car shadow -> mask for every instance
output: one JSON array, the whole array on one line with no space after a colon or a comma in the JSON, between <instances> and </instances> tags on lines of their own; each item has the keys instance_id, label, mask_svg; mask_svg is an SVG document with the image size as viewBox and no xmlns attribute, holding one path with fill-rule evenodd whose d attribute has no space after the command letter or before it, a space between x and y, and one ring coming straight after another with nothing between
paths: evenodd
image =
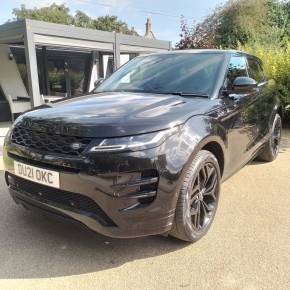
<instances>
[{"instance_id":1,"label":"car shadow","mask_svg":"<svg viewBox=\"0 0 290 290\"><path fill-rule=\"evenodd\" d=\"M284 129L282 133L282 137L280 147L280 153L284 153L286 151L290 149L290 128L286 128L288 129Z\"/></svg>"},{"instance_id":2,"label":"car shadow","mask_svg":"<svg viewBox=\"0 0 290 290\"><path fill-rule=\"evenodd\" d=\"M174 251L178 251L189 244L172 238L168 238L161 236L154 236L132 239L114 239L103 236L82 228L73 224L61 223L32 211L28 211L14 204L3 184L0 184L0 197L2 200L0 206L0 255L1 259L0 270L0 279L35 278L45 278L67 276L101 271L107 269L118 267L131 261L164 255ZM0 179L4 178L0 171Z\"/></svg>"}]
</instances>

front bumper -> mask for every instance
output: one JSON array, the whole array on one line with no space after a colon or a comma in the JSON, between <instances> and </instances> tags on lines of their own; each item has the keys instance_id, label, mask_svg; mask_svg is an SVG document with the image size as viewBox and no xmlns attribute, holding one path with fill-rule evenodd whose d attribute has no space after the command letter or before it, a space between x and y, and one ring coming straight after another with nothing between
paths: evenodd
<instances>
[{"instance_id":1,"label":"front bumper","mask_svg":"<svg viewBox=\"0 0 290 290\"><path fill-rule=\"evenodd\" d=\"M4 148L4 160L6 180L10 193L16 202L30 208L37 208L54 215L63 217L77 221L91 229L107 236L125 238L159 234L167 232L171 229L180 185L182 166L175 167L171 155L175 153L166 147L172 148L172 144L164 144L158 148L138 152L102 154L93 154L74 158L58 155L45 155L14 144L6 144ZM14 175L14 160L43 168L57 170L60 174L60 189L51 188L25 180Z\"/></svg>"}]
</instances>

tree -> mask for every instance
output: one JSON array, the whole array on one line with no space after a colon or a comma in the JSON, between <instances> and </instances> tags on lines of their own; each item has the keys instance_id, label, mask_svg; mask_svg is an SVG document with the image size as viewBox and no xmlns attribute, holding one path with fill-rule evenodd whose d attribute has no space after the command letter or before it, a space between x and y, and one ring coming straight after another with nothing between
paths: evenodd
<instances>
[{"instance_id":1,"label":"tree","mask_svg":"<svg viewBox=\"0 0 290 290\"><path fill-rule=\"evenodd\" d=\"M95 27L93 21L88 15L81 11L77 10L75 15L74 16L73 24L78 27L91 28L95 29Z\"/></svg>"},{"instance_id":2,"label":"tree","mask_svg":"<svg viewBox=\"0 0 290 290\"><path fill-rule=\"evenodd\" d=\"M113 31L125 34L138 35L134 29L129 29L128 25L124 22L118 19L118 17L109 15L99 17L95 19L91 18L85 13L81 11L76 11L75 15L70 15L70 10L67 6L63 5L57 5L55 3L47 7L28 9L23 4L18 8L13 9L13 14L16 20L26 19L30 19L56 23L69 25L73 25L79 27L102 30L109 31Z\"/></svg>"},{"instance_id":3,"label":"tree","mask_svg":"<svg viewBox=\"0 0 290 290\"><path fill-rule=\"evenodd\" d=\"M26 19L30 19L43 21L56 23L70 25L73 23L74 19L69 13L70 12L69 8L64 5L62 5L52 4L52 5L48 7L29 9L26 8L24 4L20 6L22 7L13 9L13 15L15 15L16 19L17 20Z\"/></svg>"},{"instance_id":4,"label":"tree","mask_svg":"<svg viewBox=\"0 0 290 290\"><path fill-rule=\"evenodd\" d=\"M281 2L279 1L275 1L271 0L273 1L268 1L269 12L268 17L269 15L269 26L273 27L277 29L277 35L280 39L282 41L282 45L286 47L286 42L289 41L290 33L290 1Z\"/></svg>"},{"instance_id":5,"label":"tree","mask_svg":"<svg viewBox=\"0 0 290 290\"><path fill-rule=\"evenodd\" d=\"M180 35L181 39L179 43L176 44L176 48L181 49L205 48L211 48L215 46L214 34L213 31L215 31L211 28L214 27L214 23L215 19L212 17L208 17L207 20L202 23L198 23L197 25L188 26L187 20L183 17L182 16L181 23L181 31Z\"/></svg>"},{"instance_id":6,"label":"tree","mask_svg":"<svg viewBox=\"0 0 290 290\"><path fill-rule=\"evenodd\" d=\"M239 44L244 44L250 41L279 44L286 45L287 39L289 39L290 26L289 21L290 6L289 1L283 2L276 0L230 0L222 6L218 7L200 23L189 27L184 19L181 20L181 41L175 46L180 49L187 48L217 48L221 47L228 48L237 48Z\"/></svg>"},{"instance_id":7,"label":"tree","mask_svg":"<svg viewBox=\"0 0 290 290\"><path fill-rule=\"evenodd\" d=\"M119 20L117 16L113 16L108 15L104 16L101 16L94 20L94 27L99 30L112 31L113 31L125 34L129 34L138 35L136 31L132 28L133 29L129 29L127 24L124 22L120 20Z\"/></svg>"}]
</instances>

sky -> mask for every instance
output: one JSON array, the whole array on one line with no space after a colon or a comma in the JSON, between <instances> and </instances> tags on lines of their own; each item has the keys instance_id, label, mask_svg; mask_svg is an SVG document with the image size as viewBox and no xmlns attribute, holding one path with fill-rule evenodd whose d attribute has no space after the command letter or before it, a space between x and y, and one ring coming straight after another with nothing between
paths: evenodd
<instances>
[{"instance_id":1,"label":"sky","mask_svg":"<svg viewBox=\"0 0 290 290\"><path fill-rule=\"evenodd\" d=\"M13 17L11 9L19 7L23 3L28 8L48 6L54 2L58 4L65 4L70 8L72 15L76 10L80 10L92 17L96 17L108 14L112 15L116 15L123 21L127 23L129 27L133 26L140 35L144 35L146 18L150 16L152 24L152 29L157 39L172 41L173 46L179 40L180 26L180 16L184 15L188 23L199 22L217 6L225 2L225 0L205 0L201 1L197 0L116 0L56 0L52 1L48 0L0 0L0 25Z\"/></svg>"}]
</instances>

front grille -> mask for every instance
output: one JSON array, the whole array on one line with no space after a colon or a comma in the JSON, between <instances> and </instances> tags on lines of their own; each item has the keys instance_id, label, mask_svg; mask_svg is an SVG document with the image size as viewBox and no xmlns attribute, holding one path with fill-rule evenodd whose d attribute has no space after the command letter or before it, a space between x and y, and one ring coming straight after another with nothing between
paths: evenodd
<instances>
[{"instance_id":1,"label":"front grille","mask_svg":"<svg viewBox=\"0 0 290 290\"><path fill-rule=\"evenodd\" d=\"M16 191L20 191L29 197L33 197L43 202L50 202L56 205L63 206L67 209L73 210L78 212L82 214L88 215L94 218L99 221L102 225L107 226L117 226L106 214L99 206L95 201L88 197L78 193L70 192L46 186L33 182L26 180L11 174L9 174L12 178L14 182L10 182L10 186L16 189ZM9 179L7 175L6 178L8 185L9 183Z\"/></svg>"},{"instance_id":2,"label":"front grille","mask_svg":"<svg viewBox=\"0 0 290 290\"><path fill-rule=\"evenodd\" d=\"M56 153L76 156L83 152L86 147L93 140L90 138L85 138L72 136L68 136L51 133L40 132L16 126L13 130L11 138L12 143L27 147L33 149L40 151L43 151L47 153Z\"/></svg>"},{"instance_id":3,"label":"front grille","mask_svg":"<svg viewBox=\"0 0 290 290\"><path fill-rule=\"evenodd\" d=\"M13 153L8 152L8 157L9 157L19 162L21 162L30 165L43 168L45 169L49 169L58 171L62 171L75 173L79 173L80 171L80 167L75 164L72 165L68 164L62 165L64 164L51 164L46 162L35 160L21 156L17 155Z\"/></svg>"}]
</instances>

